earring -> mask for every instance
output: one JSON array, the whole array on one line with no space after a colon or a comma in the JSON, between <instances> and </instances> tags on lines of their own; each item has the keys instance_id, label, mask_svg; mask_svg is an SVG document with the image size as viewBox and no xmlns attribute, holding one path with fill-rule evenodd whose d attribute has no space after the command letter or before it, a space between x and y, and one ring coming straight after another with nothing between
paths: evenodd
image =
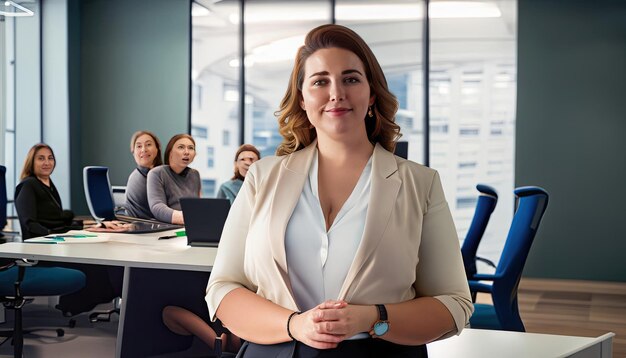
<instances>
[{"instance_id":1,"label":"earring","mask_svg":"<svg viewBox=\"0 0 626 358\"><path fill-rule=\"evenodd\" d=\"M368 109L368 115L371 119L374 115L372 111L372 109L371 105Z\"/></svg>"}]
</instances>

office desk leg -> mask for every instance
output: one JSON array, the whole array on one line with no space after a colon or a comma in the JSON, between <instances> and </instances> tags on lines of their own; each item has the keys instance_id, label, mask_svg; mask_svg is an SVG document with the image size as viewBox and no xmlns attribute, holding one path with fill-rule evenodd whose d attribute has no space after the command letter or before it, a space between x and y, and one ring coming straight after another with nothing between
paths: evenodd
<instances>
[{"instance_id":1,"label":"office desk leg","mask_svg":"<svg viewBox=\"0 0 626 358\"><path fill-rule=\"evenodd\" d=\"M146 357L180 351L190 347L194 337L175 334L166 327L162 319L162 310L169 305L182 307L196 314L205 320L209 320L208 310L204 298L209 272L129 267L125 267L120 320L116 350L117 357L122 358Z\"/></svg>"},{"instance_id":2,"label":"office desk leg","mask_svg":"<svg viewBox=\"0 0 626 358\"><path fill-rule=\"evenodd\" d=\"M131 268L127 266L124 267L122 294L122 300L120 310L120 315L118 325L116 344L116 358L120 358L121 356L122 341L126 311L126 308L128 292L130 272Z\"/></svg>"}]
</instances>

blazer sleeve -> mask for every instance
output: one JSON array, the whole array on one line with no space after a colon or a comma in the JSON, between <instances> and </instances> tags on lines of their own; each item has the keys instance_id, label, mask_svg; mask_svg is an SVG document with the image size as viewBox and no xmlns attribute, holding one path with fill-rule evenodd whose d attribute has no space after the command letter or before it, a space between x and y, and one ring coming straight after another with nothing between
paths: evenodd
<instances>
[{"instance_id":1,"label":"blazer sleeve","mask_svg":"<svg viewBox=\"0 0 626 358\"><path fill-rule=\"evenodd\" d=\"M256 173L254 164L249 170L239 193L232 205L222 233L217 254L207 287L205 299L207 303L210 316L212 321L216 321L216 312L224 296L234 289L244 287L256 293L257 289L247 277L244 270L246 241L255 206L256 190Z\"/></svg>"},{"instance_id":2,"label":"blazer sleeve","mask_svg":"<svg viewBox=\"0 0 626 358\"><path fill-rule=\"evenodd\" d=\"M440 338L445 338L455 334L459 334L468 323L473 310L473 306L463 265L458 237L449 207L445 198L443 188L438 173L434 172L430 189L427 199L423 223L418 265L416 269L416 281L415 288L418 296L431 296L441 301L450 312L455 322L456 330L445 335Z\"/></svg>"},{"instance_id":3,"label":"blazer sleeve","mask_svg":"<svg viewBox=\"0 0 626 358\"><path fill-rule=\"evenodd\" d=\"M165 191L165 183L160 172L154 169L148 172L147 181L147 196L150 209L155 219L162 222L171 223L172 221L172 215L174 210L167 206L167 199Z\"/></svg>"}]
</instances>

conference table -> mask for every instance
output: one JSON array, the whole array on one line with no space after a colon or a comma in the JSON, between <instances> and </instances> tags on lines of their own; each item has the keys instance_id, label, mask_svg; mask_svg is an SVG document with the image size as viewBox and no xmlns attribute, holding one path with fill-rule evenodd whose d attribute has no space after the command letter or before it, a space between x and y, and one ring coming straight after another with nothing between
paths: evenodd
<instances>
[{"instance_id":1,"label":"conference table","mask_svg":"<svg viewBox=\"0 0 626 358\"><path fill-rule=\"evenodd\" d=\"M108 240L103 242L87 239L81 242L50 244L36 243L31 241L0 244L0 256L5 258L24 259L36 261L59 262L119 266L124 268L124 273L119 324L116 345L116 357L131 357L137 355L137 339L142 334L148 335L148 330L152 327L146 327L146 331L136 328L142 326L141 322L127 322L129 302L137 301L136 297L152 301L160 299L157 294L146 292L166 286L166 281L178 281L171 284L177 286L176 290L181 290L179 295L183 301L185 294L181 288L190 282L202 282L202 286L195 291L202 297L208 275L211 270L217 252L216 248L187 246L187 237L176 237L160 241L158 237L174 235L175 230L146 234L101 233L97 235ZM148 272L160 273L158 284L144 284ZM143 286L130 296L132 291L131 282ZM67 234L81 234L86 233L81 231L72 231ZM189 279L195 273L204 273L203 277L196 275ZM160 278L169 274L169 280ZM178 276L172 276L176 271L180 271ZM142 277L133 279L134 274ZM132 306L136 309L141 303ZM161 321L160 314L156 319ZM130 343L124 344L125 339ZM133 333L135 337L129 338ZM151 326L146 322L145 326Z\"/></svg>"},{"instance_id":2,"label":"conference table","mask_svg":"<svg viewBox=\"0 0 626 358\"><path fill-rule=\"evenodd\" d=\"M133 311L142 303L135 303L129 312L128 302L138 301L132 296L140 296L143 301L147 297L141 295L146 287L133 291L133 285L140 285L145 279L144 275L133 280L133 274L144 274L154 271L164 274L180 272L189 275L200 273L204 275L197 277L196 281L206 284L205 280L211 270L217 252L217 248L199 247L188 247L185 237L177 237L166 240L158 240L159 236L171 235L174 231L155 234L111 234L101 235L111 239L105 242L51 244L21 243L15 242L0 245L0 256L7 258L119 266L124 267L124 276L120 317L116 346L116 357L127 357L138 356L136 348L138 337L145 333L141 322L136 318L131 319ZM460 335L428 344L429 358L459 357L472 358L524 358L528 357L539 358L573 357L578 358L611 358L613 333L608 333L599 337L581 337L528 333L481 330L467 328ZM182 280L177 277L169 280ZM124 340L132 341L125 345Z\"/></svg>"}]
</instances>

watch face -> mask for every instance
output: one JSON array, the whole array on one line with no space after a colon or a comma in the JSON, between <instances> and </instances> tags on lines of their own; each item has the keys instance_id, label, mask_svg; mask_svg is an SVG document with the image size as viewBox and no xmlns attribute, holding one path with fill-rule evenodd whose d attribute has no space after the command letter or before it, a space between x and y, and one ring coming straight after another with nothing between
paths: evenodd
<instances>
[{"instance_id":1,"label":"watch face","mask_svg":"<svg viewBox=\"0 0 626 358\"><path fill-rule=\"evenodd\" d=\"M381 336L388 332L389 327L388 323L384 321L378 321L380 322L376 322L373 328L374 332L376 336Z\"/></svg>"}]
</instances>

